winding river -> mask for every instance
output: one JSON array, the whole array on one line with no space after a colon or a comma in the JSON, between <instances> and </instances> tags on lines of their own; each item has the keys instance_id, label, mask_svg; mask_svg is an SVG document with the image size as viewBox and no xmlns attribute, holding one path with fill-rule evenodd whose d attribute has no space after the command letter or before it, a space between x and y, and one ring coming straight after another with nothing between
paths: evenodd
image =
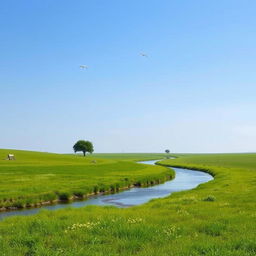
<instances>
[{"instance_id":1,"label":"winding river","mask_svg":"<svg viewBox=\"0 0 256 256\"><path fill-rule=\"evenodd\" d=\"M71 202L72 203L61 203L53 205L43 206L39 208L26 209L22 210L16 210L4 212L0 212L0 220L1 220L7 217L21 215L30 215L38 213L42 209L54 210L69 207L73 207L77 208L82 207L88 205L98 205L103 206L110 205L124 208L142 204L147 202L152 199L165 197L171 194L171 193L191 189L196 187L200 184L207 182L214 178L209 174L204 172L180 168L172 168L176 174L175 178L162 184L156 185L149 187L137 187L126 190L115 194L97 195L90 197L88 200ZM144 161L138 163L145 164L154 165L158 160L152 161Z\"/></svg>"}]
</instances>

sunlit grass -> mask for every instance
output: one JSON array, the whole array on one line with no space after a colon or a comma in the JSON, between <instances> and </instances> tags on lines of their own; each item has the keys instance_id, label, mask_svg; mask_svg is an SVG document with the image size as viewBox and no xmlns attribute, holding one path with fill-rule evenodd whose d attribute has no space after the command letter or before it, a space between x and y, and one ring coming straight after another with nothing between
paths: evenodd
<instances>
[{"instance_id":1,"label":"sunlit grass","mask_svg":"<svg viewBox=\"0 0 256 256\"><path fill-rule=\"evenodd\" d=\"M164 167L158 167L139 164L134 163L135 158L146 159L159 158L159 154L138 154L127 154L120 160L120 155L104 154L105 159L100 158L104 155L92 155L85 157L78 155L66 155L45 153L24 151L6 150L0 150L0 208L7 208L14 207L21 208L34 206L43 202L52 202L58 200L67 200L77 198L83 198L90 194L109 191L114 192L122 188L137 185L145 185L157 180L164 181L172 175L171 170ZM4 160L9 151L15 154L16 160L12 161Z\"/></svg>"},{"instance_id":2,"label":"sunlit grass","mask_svg":"<svg viewBox=\"0 0 256 256\"><path fill-rule=\"evenodd\" d=\"M204 169L213 174L215 179L192 190L175 193L168 197L154 200L146 204L126 209L119 209L112 207L89 206L78 209L69 208L56 211L42 211L38 214L33 216L7 218L0 223L0 250L3 255L84 255L93 256L134 255L149 256L147 255L196 256L206 255L211 256L252 256L256 255L256 162L256 154L224 155L185 155L173 160L165 160L162 164Z\"/></svg>"}]
</instances>

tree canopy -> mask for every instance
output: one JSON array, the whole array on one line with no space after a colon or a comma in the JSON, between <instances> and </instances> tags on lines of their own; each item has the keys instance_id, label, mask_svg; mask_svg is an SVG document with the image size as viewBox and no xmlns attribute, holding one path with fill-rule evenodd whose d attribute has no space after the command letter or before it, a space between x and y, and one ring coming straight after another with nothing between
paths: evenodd
<instances>
[{"instance_id":1,"label":"tree canopy","mask_svg":"<svg viewBox=\"0 0 256 256\"><path fill-rule=\"evenodd\" d=\"M90 152L91 154L94 150L92 142L83 140L80 140L76 142L73 147L75 153L78 152L83 152L84 157L88 151L89 154Z\"/></svg>"},{"instance_id":2,"label":"tree canopy","mask_svg":"<svg viewBox=\"0 0 256 256\"><path fill-rule=\"evenodd\" d=\"M167 149L166 148L165 153L169 154L171 152L169 151L171 150Z\"/></svg>"}]
</instances>

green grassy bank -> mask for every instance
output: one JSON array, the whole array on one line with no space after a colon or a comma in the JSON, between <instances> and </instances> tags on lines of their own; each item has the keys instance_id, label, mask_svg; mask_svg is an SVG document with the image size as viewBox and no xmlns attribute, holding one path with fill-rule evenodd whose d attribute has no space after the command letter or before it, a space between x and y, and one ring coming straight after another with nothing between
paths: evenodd
<instances>
[{"instance_id":1,"label":"green grassy bank","mask_svg":"<svg viewBox=\"0 0 256 256\"><path fill-rule=\"evenodd\" d=\"M120 189L135 185L146 185L151 183L159 183L171 178L173 174L170 169L161 167L157 168L152 166L137 164L133 161L140 159L153 159L162 158L162 155L152 154L147 155L139 154L127 154L123 155L115 154L102 154L83 157L80 155L66 155L26 151L4 150L0 150L0 210L5 210L9 208L20 208L31 207L45 203L50 203L62 200L69 200L79 198L84 198L89 195L101 192L116 191ZM9 151L15 155L16 160L12 161L5 160Z\"/></svg>"},{"instance_id":2,"label":"green grassy bank","mask_svg":"<svg viewBox=\"0 0 256 256\"><path fill-rule=\"evenodd\" d=\"M3 255L86 255L90 256L139 255L146 256L150 255L197 256L201 255L214 256L256 256L256 154L215 154L213 155L180 155L178 159L162 161L161 164L206 170L214 175L215 179L205 184L201 184L198 188L188 191L175 193L166 198L153 200L147 204L126 209L117 209L113 207L105 207L89 206L78 209L66 209L55 211L43 211L35 216L13 217L0 222L0 250ZM118 155L119 159L123 158Z\"/></svg>"}]
</instances>

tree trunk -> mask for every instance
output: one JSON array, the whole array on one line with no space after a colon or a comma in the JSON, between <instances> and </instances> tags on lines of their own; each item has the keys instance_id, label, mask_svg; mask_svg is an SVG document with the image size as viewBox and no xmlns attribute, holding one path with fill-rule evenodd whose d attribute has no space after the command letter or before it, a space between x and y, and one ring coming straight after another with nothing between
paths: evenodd
<instances>
[{"instance_id":1,"label":"tree trunk","mask_svg":"<svg viewBox=\"0 0 256 256\"><path fill-rule=\"evenodd\" d=\"M84 150L83 152L84 158L86 153Z\"/></svg>"}]
</instances>

